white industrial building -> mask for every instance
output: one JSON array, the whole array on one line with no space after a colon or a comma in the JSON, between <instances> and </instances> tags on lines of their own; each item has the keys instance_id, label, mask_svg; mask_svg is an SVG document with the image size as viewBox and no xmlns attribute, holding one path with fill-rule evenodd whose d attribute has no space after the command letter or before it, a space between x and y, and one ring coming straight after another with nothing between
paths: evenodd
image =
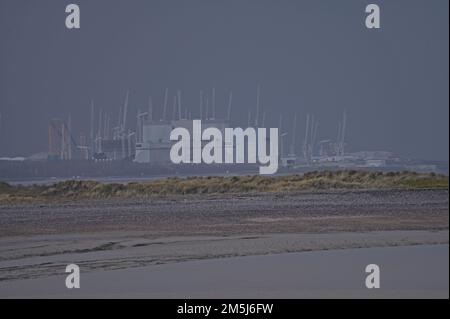
<instances>
[{"instance_id":1,"label":"white industrial building","mask_svg":"<svg viewBox=\"0 0 450 319\"><path fill-rule=\"evenodd\" d=\"M192 135L192 128L193 120L180 119L179 120L163 121L151 121L147 122L142 125L142 141L137 143L136 144L135 162L142 163L159 164L170 163L170 149L173 142L170 141L170 134L173 128L179 127L186 128ZM213 127L219 129L223 135L224 134L225 128L228 127L228 122L223 120L210 120L202 120L202 129Z\"/></svg>"},{"instance_id":2,"label":"white industrial building","mask_svg":"<svg viewBox=\"0 0 450 319\"><path fill-rule=\"evenodd\" d=\"M163 163L171 161L169 155L171 143L169 138L172 127L170 121L161 121L157 122L149 122L142 125L142 141L136 144L135 162L142 163Z\"/></svg>"}]
</instances>

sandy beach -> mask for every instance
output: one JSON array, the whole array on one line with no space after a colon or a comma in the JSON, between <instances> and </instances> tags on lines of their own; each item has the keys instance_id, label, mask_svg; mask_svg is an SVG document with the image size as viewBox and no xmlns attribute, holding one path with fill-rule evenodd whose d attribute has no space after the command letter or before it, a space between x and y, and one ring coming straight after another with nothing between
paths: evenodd
<instances>
[{"instance_id":1,"label":"sandy beach","mask_svg":"<svg viewBox=\"0 0 450 319\"><path fill-rule=\"evenodd\" d=\"M292 193L175 197L147 200L68 202L4 205L0 206L0 297L134 297L353 297L448 297L448 190L342 190ZM361 295L364 273L363 262L378 262L391 271L384 280L387 290L367 295L367 291ZM64 287L65 267L71 263L79 264L85 284L79 291L70 292ZM337 265L339 281L333 280L328 265ZM305 266L301 276L296 273ZM246 279L254 283L246 286ZM158 274L156 284L154 274Z\"/></svg>"},{"instance_id":2,"label":"sandy beach","mask_svg":"<svg viewBox=\"0 0 450 319\"><path fill-rule=\"evenodd\" d=\"M448 245L421 246L370 248L276 254L260 256L234 257L223 259L200 260L119 270L114 270L82 274L80 289L69 290L64 286L65 276L59 275L40 279L9 281L0 283L0 298L20 297L25 298L178 298L182 299L195 298L445 298L449 297L448 253L449 249ZM367 289L364 285L366 264L376 262L381 268L381 282L380 289Z\"/></svg>"}]
</instances>

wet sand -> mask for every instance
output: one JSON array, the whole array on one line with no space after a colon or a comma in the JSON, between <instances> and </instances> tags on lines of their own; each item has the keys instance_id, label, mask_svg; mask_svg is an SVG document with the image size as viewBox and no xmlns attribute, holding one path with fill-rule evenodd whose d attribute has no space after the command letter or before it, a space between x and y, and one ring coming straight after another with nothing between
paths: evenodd
<instances>
[{"instance_id":1,"label":"wet sand","mask_svg":"<svg viewBox=\"0 0 450 319\"><path fill-rule=\"evenodd\" d=\"M449 198L447 189L397 190L345 190L290 193L276 193L233 195L218 195L200 196L196 195L174 196L149 200L113 200L70 202L60 202L14 205L0 205L0 237L64 234L94 233L116 231L145 231L148 235L163 236L220 236L277 233L307 233L400 230L447 230L449 222Z\"/></svg>"},{"instance_id":2,"label":"wet sand","mask_svg":"<svg viewBox=\"0 0 450 319\"><path fill-rule=\"evenodd\" d=\"M239 257L186 262L129 269L81 274L81 289L65 289L65 276L57 276L41 279L4 282L0 284L0 298L22 297L27 298L211 298L449 298L449 245L422 246L355 249L308 252L262 256ZM380 268L380 289L366 289L365 284L365 266L375 262Z\"/></svg>"},{"instance_id":3,"label":"wet sand","mask_svg":"<svg viewBox=\"0 0 450 319\"><path fill-rule=\"evenodd\" d=\"M449 241L448 224L448 190L351 190L271 194L169 197L142 201L134 200L123 201L111 200L80 202L61 202L0 206L0 297L25 296L34 290L26 286L42 279L44 290L53 297L60 292L51 289L53 282L59 282L67 264L76 263L81 267L83 274L93 282L113 272L124 272L123 289L82 291L97 297L113 294L125 297L134 295L157 296L169 296L168 291L134 289L132 282L141 267L151 272L157 269L172 269L176 264L185 265L210 259L225 265L238 257L255 258L259 256L270 265L287 253L301 253L317 251L318 256L325 251L331 252L359 248L359 252L371 247L383 247L427 245L447 245ZM243 296L301 296L309 294L307 290L298 293L287 286L283 289L282 283L289 280L281 279L277 294L271 290L248 290L238 285L236 297ZM193 296L206 296L210 289L217 289L212 278L211 285L198 291L185 285L184 292L192 292ZM433 253L429 267L441 267L434 262L449 252L441 249ZM336 295L339 289L339 285L318 292L324 296ZM430 280L432 294L442 295L442 287ZM275 273L286 267L283 256L273 270ZM176 287L177 282L168 273L166 285ZM421 250L414 250L410 258L423 259ZM338 257L337 263L351 263L352 257ZM408 265L398 260L397 265L398 271ZM266 282L277 286L274 277ZM419 292L406 291L414 296ZM37 292L28 296L40 297ZM323 269L317 275L324 276ZM256 277L264 283L264 277ZM225 292L235 291L230 287Z\"/></svg>"},{"instance_id":4,"label":"wet sand","mask_svg":"<svg viewBox=\"0 0 450 319\"><path fill-rule=\"evenodd\" d=\"M61 235L21 237L2 239L0 249L0 285L6 281L44 277L58 275L69 264L74 263L83 268L85 272L91 272L120 269L127 269L151 265L174 263L186 261L243 256L277 254L281 253L350 248L358 248L432 244L448 244L449 231L382 231L380 232L368 232L309 234L275 234L216 236L154 237L142 232L133 232L109 233L93 235L84 234L76 235Z\"/></svg>"}]
</instances>

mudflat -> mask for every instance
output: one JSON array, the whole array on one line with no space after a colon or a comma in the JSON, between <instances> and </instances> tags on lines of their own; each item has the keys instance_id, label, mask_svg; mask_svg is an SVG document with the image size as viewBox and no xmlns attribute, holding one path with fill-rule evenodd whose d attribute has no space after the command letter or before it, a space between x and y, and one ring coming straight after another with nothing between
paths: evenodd
<instances>
[{"instance_id":1,"label":"mudflat","mask_svg":"<svg viewBox=\"0 0 450 319\"><path fill-rule=\"evenodd\" d=\"M279 193L259 193L240 195L233 194L172 196L143 200L133 199L77 200L79 201L20 204L0 204L0 237L67 234L94 233L117 231L144 231L151 236L218 236L284 233L307 233L406 230L448 230L449 220L449 204L448 189L375 189L373 190L343 190L311 191Z\"/></svg>"},{"instance_id":2,"label":"mudflat","mask_svg":"<svg viewBox=\"0 0 450 319\"><path fill-rule=\"evenodd\" d=\"M397 246L447 244L449 240L448 225L448 190L442 189L398 190L346 190L308 191L292 193L268 193L239 195L177 196L144 200L90 200L33 204L0 205L0 281L4 282L60 275L68 263L76 263L86 272L124 269L194 260L256 255L264 255L305 251Z\"/></svg>"},{"instance_id":3,"label":"mudflat","mask_svg":"<svg viewBox=\"0 0 450 319\"><path fill-rule=\"evenodd\" d=\"M67 289L64 284L65 278L64 274L43 278L0 282L0 298L178 298L182 299L199 298L442 298L449 299L449 245L421 245L414 246L384 247L274 254L261 256L234 257L221 259L196 260L184 262L87 273L83 270L80 289ZM376 262L381 268L381 289L367 289L364 284L366 274L364 270L367 264Z\"/></svg>"}]
</instances>

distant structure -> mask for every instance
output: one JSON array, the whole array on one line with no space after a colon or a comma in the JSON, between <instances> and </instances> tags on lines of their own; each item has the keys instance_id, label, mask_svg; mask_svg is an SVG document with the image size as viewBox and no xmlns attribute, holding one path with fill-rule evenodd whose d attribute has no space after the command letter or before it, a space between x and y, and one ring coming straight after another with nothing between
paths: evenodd
<instances>
[{"instance_id":1,"label":"distant structure","mask_svg":"<svg viewBox=\"0 0 450 319\"><path fill-rule=\"evenodd\" d=\"M78 159L100 161L114 161L121 160L132 161L145 164L170 164L170 150L172 143L169 138L173 128L182 127L192 132L192 119L201 119L203 129L211 127L217 128L224 134L225 128L230 127L233 98L233 91L229 92L228 98L225 102L226 111L223 117L217 117L216 106L216 88L212 87L208 95L204 90L200 90L199 97L198 111L196 116L192 116L192 109L182 105L182 92L179 90L171 92L166 88L161 102L162 114L160 118L154 118L154 104L151 96L148 97L148 104L143 110L138 108L135 119L135 129L127 127L129 110L130 90L126 91L123 105L119 108L117 120L113 121L111 116L100 108L96 110L94 101L91 101L90 116L90 131L88 135L81 133L77 143L73 137L70 114L67 121L56 119L51 120L49 126L48 159L56 159L65 160ZM327 139L317 141L319 126L319 121L311 114L306 114L304 130L298 130L298 121L297 114L293 115L291 129L283 128L283 114L279 115L279 157L281 166L290 167L340 164L350 161L361 161L361 156L354 156L346 153L347 112L345 110L338 124L337 136L335 140ZM258 83L256 90L255 109L249 108L247 121L248 127L266 127L266 113L261 106L261 87ZM371 158L370 165L380 165L381 162ZM290 139L287 149L285 151L286 138ZM171 112L169 112L169 102L171 107Z\"/></svg>"},{"instance_id":2,"label":"distant structure","mask_svg":"<svg viewBox=\"0 0 450 319\"><path fill-rule=\"evenodd\" d=\"M123 107L119 108L119 114L117 124L116 126L112 127L111 117L100 108L98 112L98 123L97 130L95 130L95 111L93 101L91 104L91 120L90 147L91 153L90 158L97 160L120 160L133 159L135 152L135 147L136 133L128 128L126 124L127 122L129 99L129 90L127 90Z\"/></svg>"},{"instance_id":3,"label":"distant structure","mask_svg":"<svg viewBox=\"0 0 450 319\"><path fill-rule=\"evenodd\" d=\"M85 160L89 160L89 147L87 144L87 140L88 142L86 135L82 132L81 131L79 139L78 148L80 151L81 158Z\"/></svg>"},{"instance_id":4,"label":"distant structure","mask_svg":"<svg viewBox=\"0 0 450 319\"><path fill-rule=\"evenodd\" d=\"M134 161L138 163L159 164L166 164L170 163L170 158L169 154L172 143L169 139L171 130L176 127L182 127L192 132L192 114L187 107L183 109L181 101L181 91L177 91L173 99L172 116L170 120L167 117L168 89L166 89L164 94L163 111L163 117L157 121L153 117L152 107L150 103L148 112L138 114L138 131L137 136L139 137L136 144L136 152ZM203 91L200 91L199 112L197 119L202 120L202 128L214 127L219 129L223 134L225 129L229 124L229 120L231 116L232 92L230 92L228 103L227 119L216 119L216 113L215 88L213 88L211 94L211 99L212 109L210 113L209 108L209 98L205 96Z\"/></svg>"},{"instance_id":5,"label":"distant structure","mask_svg":"<svg viewBox=\"0 0 450 319\"><path fill-rule=\"evenodd\" d=\"M346 156L345 149L346 141L345 141L347 122L347 115L345 110L342 119L338 125L338 132L336 140L328 139L317 141L319 128L319 121L311 114L306 114L305 128L301 148L301 157L297 153L298 148L297 141L297 114L294 114L292 129L292 135L290 138L291 143L289 149L289 153L286 155L283 150L284 138L288 134L284 132L280 134L280 143L281 147L280 156L280 162L282 166L296 166L300 165L307 166L313 166L318 163L331 162L338 162L348 160ZM281 132L282 127L281 116L279 127Z\"/></svg>"},{"instance_id":6,"label":"distant structure","mask_svg":"<svg viewBox=\"0 0 450 319\"><path fill-rule=\"evenodd\" d=\"M0 162L9 169L17 168L16 164L23 161L25 166L37 161L49 161L48 166L38 165L46 172L57 166L66 171L67 165L53 165L55 160L66 161L78 161L69 166L81 175L98 168L117 167L124 173L162 172L165 168L168 172L173 172L170 159L170 150L173 142L169 140L172 129L176 127L184 127L192 133L192 119L201 119L203 129L211 127L219 129L223 135L226 127L231 127L233 99L233 91L228 92L228 97L218 102L223 104L221 115L217 110L216 87L207 90L199 90L199 106L187 106L182 103L182 90L171 91L165 87L161 101L156 101L149 96L147 105L136 110L135 116L130 117L130 91L126 90L123 103L118 109L116 114L111 114L96 106L94 101L90 101L90 114L87 131L74 134L70 115L65 119L57 118L50 120L48 126L48 151L42 151L27 157L1 157ZM319 120L312 114L306 114L304 119L297 112L288 116L280 113L274 116L278 120L279 136L279 168L300 172L316 169L350 169L365 168L370 169L431 171L448 173L448 164L443 164L438 161L425 161L398 157L389 151L377 150L349 151L347 133L349 120L345 110L337 123L337 135L331 138L323 138L319 133ZM261 99L261 85L256 85L255 104L247 110L248 116L245 120L248 127L274 127L273 123L266 123L268 118ZM0 114L0 128L5 136L4 114ZM91 165L92 162L105 162L106 165ZM155 112L155 106L162 109L162 113ZM122 165L119 161L138 164ZM18 170L18 172L38 171L34 170ZM189 170L193 167L187 166L183 168ZM298 125L304 122L304 128Z\"/></svg>"},{"instance_id":7,"label":"distant structure","mask_svg":"<svg viewBox=\"0 0 450 319\"><path fill-rule=\"evenodd\" d=\"M316 122L313 115L311 115L307 114L306 119L305 131L305 135L303 145L303 154L304 160L308 166L312 163L312 162L314 150L318 129L319 124L317 120Z\"/></svg>"},{"instance_id":8,"label":"distant structure","mask_svg":"<svg viewBox=\"0 0 450 319\"><path fill-rule=\"evenodd\" d=\"M59 159L64 160L72 160L72 155L73 147L77 148L77 145L71 134L70 127L71 129L71 119L69 115L68 125L63 120L59 119L54 119L50 121L48 129L48 159L53 160Z\"/></svg>"},{"instance_id":9,"label":"distant structure","mask_svg":"<svg viewBox=\"0 0 450 319\"><path fill-rule=\"evenodd\" d=\"M347 120L347 116L346 111L344 111L342 120L343 121L339 122L338 129L338 133L336 143L336 155L342 158L345 154L345 139Z\"/></svg>"}]
</instances>

